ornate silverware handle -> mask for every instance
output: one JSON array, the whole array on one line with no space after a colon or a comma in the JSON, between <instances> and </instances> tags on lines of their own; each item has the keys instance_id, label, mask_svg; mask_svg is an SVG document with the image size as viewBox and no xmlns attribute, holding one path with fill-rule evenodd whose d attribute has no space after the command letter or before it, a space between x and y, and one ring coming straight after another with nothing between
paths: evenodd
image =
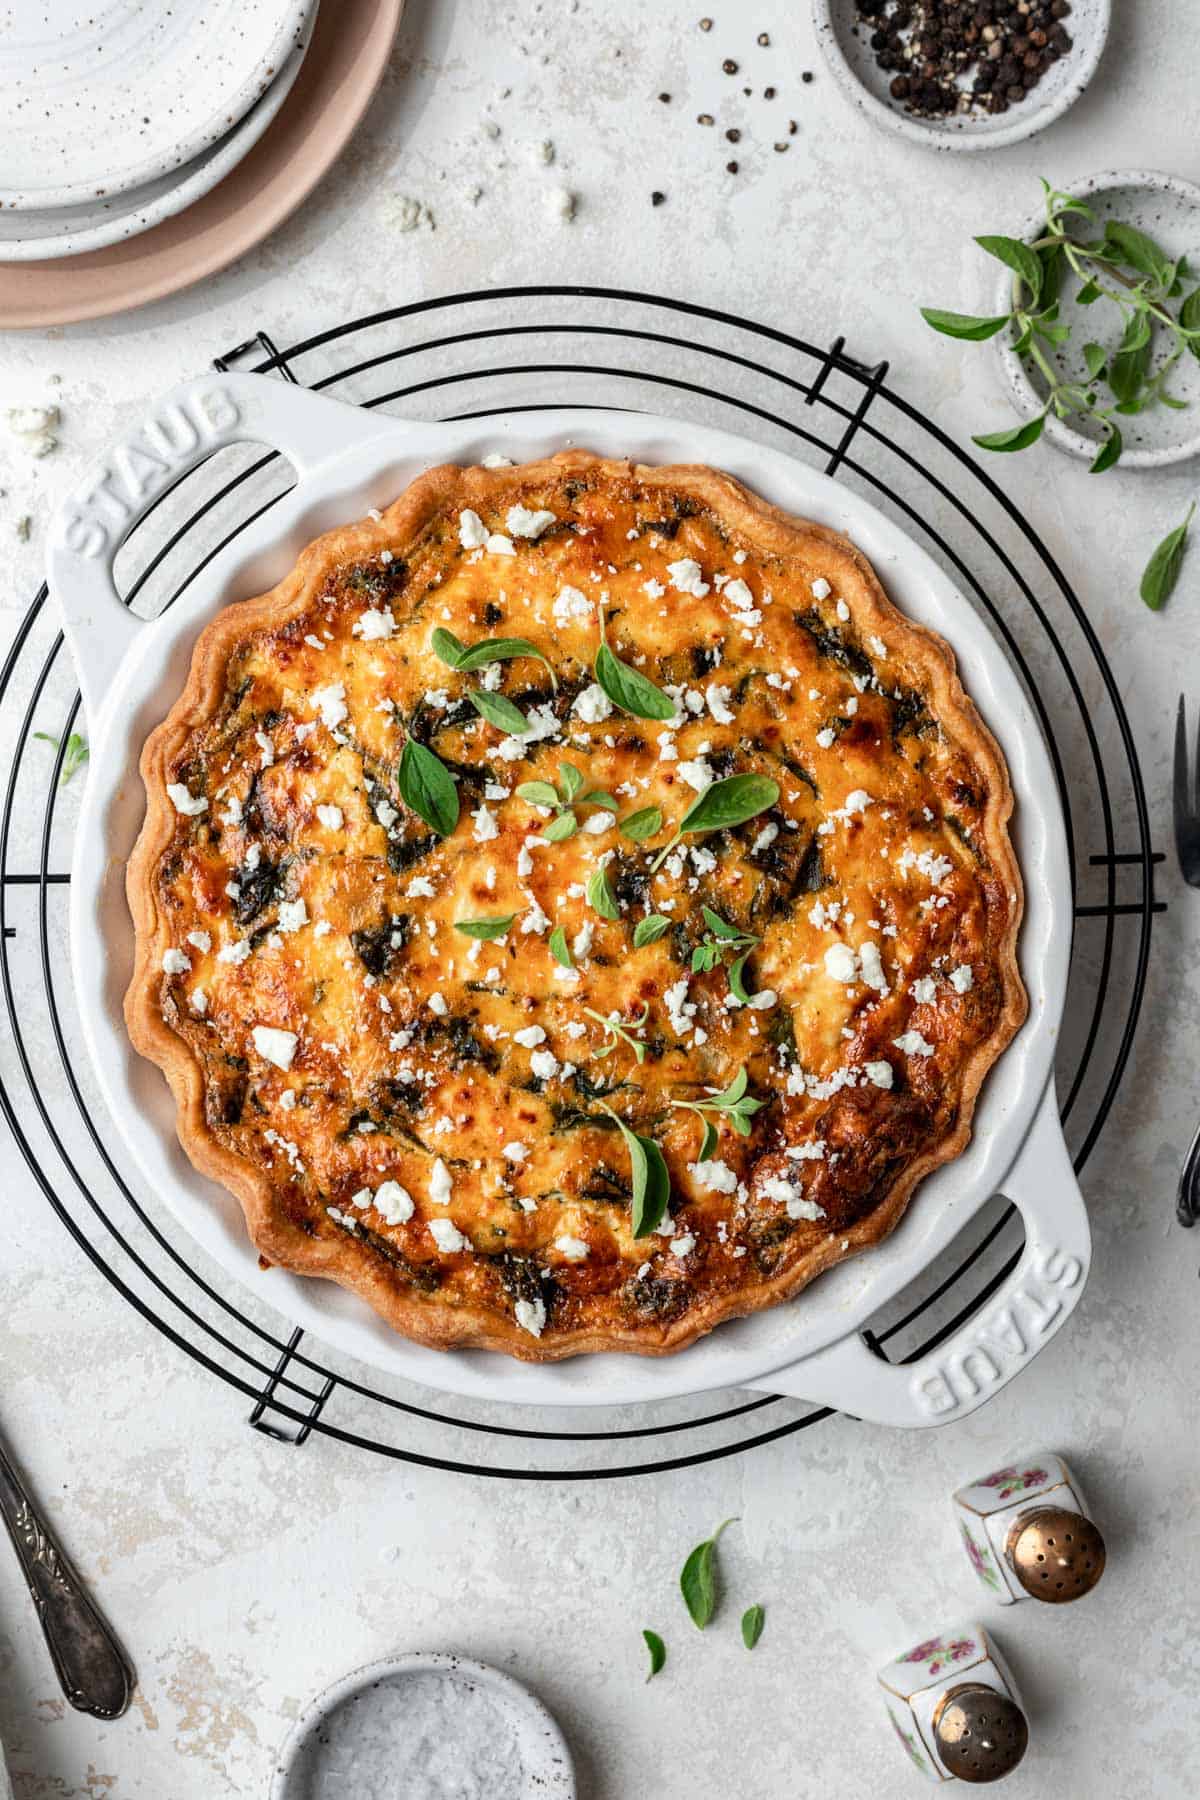
<instances>
[{"instance_id":1,"label":"ornate silverware handle","mask_svg":"<svg viewBox=\"0 0 1200 1800\"><path fill-rule=\"evenodd\" d=\"M102 1718L116 1718L127 1710L136 1676L119 1643L86 1592L76 1572L36 1508L22 1480L0 1444L0 1511L23 1570L61 1686L72 1707Z\"/></svg>"}]
</instances>

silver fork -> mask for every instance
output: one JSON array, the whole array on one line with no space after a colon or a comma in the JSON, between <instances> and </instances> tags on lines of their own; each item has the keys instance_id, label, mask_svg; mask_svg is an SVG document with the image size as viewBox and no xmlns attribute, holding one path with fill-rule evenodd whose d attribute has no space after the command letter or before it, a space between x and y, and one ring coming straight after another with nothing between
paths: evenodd
<instances>
[{"instance_id":1,"label":"silver fork","mask_svg":"<svg viewBox=\"0 0 1200 1800\"><path fill-rule=\"evenodd\" d=\"M1188 747L1185 699L1181 694L1178 708L1174 752L1173 799L1174 826L1177 852L1184 879L1189 884L1200 889L1200 731L1198 735L1194 770ZM1200 1132L1198 1128L1184 1160L1177 1197L1177 1216L1182 1226L1191 1227L1200 1219Z\"/></svg>"}]
</instances>

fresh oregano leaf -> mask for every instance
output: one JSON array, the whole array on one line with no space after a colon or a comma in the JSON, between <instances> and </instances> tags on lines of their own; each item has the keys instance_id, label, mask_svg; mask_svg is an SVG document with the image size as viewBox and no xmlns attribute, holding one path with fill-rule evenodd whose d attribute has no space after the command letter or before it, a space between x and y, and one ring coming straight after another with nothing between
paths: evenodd
<instances>
[{"instance_id":1,"label":"fresh oregano leaf","mask_svg":"<svg viewBox=\"0 0 1200 1800\"><path fill-rule=\"evenodd\" d=\"M1196 288L1183 302L1179 312L1179 323L1186 331L1200 333L1200 288ZM1193 356L1200 359L1200 335L1188 338L1188 348Z\"/></svg>"},{"instance_id":2,"label":"fresh oregano leaf","mask_svg":"<svg viewBox=\"0 0 1200 1800\"><path fill-rule=\"evenodd\" d=\"M666 1662L666 1649L664 1641L660 1635L649 1629L643 1629L642 1635L649 1654L649 1668L646 1678L647 1682L661 1671Z\"/></svg>"},{"instance_id":3,"label":"fresh oregano leaf","mask_svg":"<svg viewBox=\"0 0 1200 1800\"><path fill-rule=\"evenodd\" d=\"M1094 380L1100 376L1107 362L1107 353L1103 346L1093 342L1084 343L1083 350L1084 361L1090 378Z\"/></svg>"},{"instance_id":4,"label":"fresh oregano leaf","mask_svg":"<svg viewBox=\"0 0 1200 1800\"><path fill-rule=\"evenodd\" d=\"M731 828L745 822L774 805L778 800L780 792L778 784L772 778L754 774L728 776L712 783L700 793L684 815L678 827L680 835L704 833Z\"/></svg>"},{"instance_id":5,"label":"fresh oregano leaf","mask_svg":"<svg viewBox=\"0 0 1200 1800\"><path fill-rule=\"evenodd\" d=\"M454 831L459 815L459 798L452 776L435 753L410 737L403 747L398 772L398 783L401 797L405 804L440 836L447 837Z\"/></svg>"},{"instance_id":6,"label":"fresh oregano leaf","mask_svg":"<svg viewBox=\"0 0 1200 1800\"><path fill-rule=\"evenodd\" d=\"M729 924L706 905L702 905L702 915L709 928L717 937L727 940L736 941L743 935L738 928Z\"/></svg>"},{"instance_id":7,"label":"fresh oregano leaf","mask_svg":"<svg viewBox=\"0 0 1200 1800\"><path fill-rule=\"evenodd\" d=\"M670 928L672 922L667 916L655 914L641 919L635 928L633 935L633 948L640 948L655 942L663 936Z\"/></svg>"},{"instance_id":8,"label":"fresh oregano leaf","mask_svg":"<svg viewBox=\"0 0 1200 1800\"><path fill-rule=\"evenodd\" d=\"M601 1102L602 1107L617 1124L630 1157L631 1167L631 1232L635 1239L652 1234L665 1216L670 1200L670 1184L669 1173L660 1148L654 1139L633 1132L610 1107Z\"/></svg>"},{"instance_id":9,"label":"fresh oregano leaf","mask_svg":"<svg viewBox=\"0 0 1200 1800\"><path fill-rule=\"evenodd\" d=\"M943 334L957 339L969 341L983 341L995 335L1009 323L1009 315L987 317L963 314L934 308L920 308L922 316L933 329Z\"/></svg>"},{"instance_id":10,"label":"fresh oregano leaf","mask_svg":"<svg viewBox=\"0 0 1200 1800\"><path fill-rule=\"evenodd\" d=\"M636 717L660 721L674 718L676 711L675 703L659 688L635 668L619 659L603 639L595 657L593 671L597 682L615 706Z\"/></svg>"},{"instance_id":11,"label":"fresh oregano leaf","mask_svg":"<svg viewBox=\"0 0 1200 1800\"><path fill-rule=\"evenodd\" d=\"M549 823L541 834L542 842L556 843L565 841L574 835L579 827L574 812L565 809Z\"/></svg>"},{"instance_id":12,"label":"fresh oregano leaf","mask_svg":"<svg viewBox=\"0 0 1200 1800\"><path fill-rule=\"evenodd\" d=\"M1090 466L1089 472L1099 473L1114 465L1118 461L1123 449L1123 440L1120 430L1110 418L1107 422L1109 434Z\"/></svg>"},{"instance_id":13,"label":"fresh oregano leaf","mask_svg":"<svg viewBox=\"0 0 1200 1800\"><path fill-rule=\"evenodd\" d=\"M548 942L548 947L555 960L563 967L569 969L574 967L573 957L567 941L565 929L560 925L551 932Z\"/></svg>"},{"instance_id":14,"label":"fresh oregano leaf","mask_svg":"<svg viewBox=\"0 0 1200 1800\"><path fill-rule=\"evenodd\" d=\"M560 786L563 797L567 804L571 802L584 786L584 777L581 771L572 764L564 762L559 765Z\"/></svg>"},{"instance_id":15,"label":"fresh oregano leaf","mask_svg":"<svg viewBox=\"0 0 1200 1800\"><path fill-rule=\"evenodd\" d=\"M455 921L454 928L463 935L476 940L485 941L493 941L503 937L511 927L516 914L489 918Z\"/></svg>"},{"instance_id":16,"label":"fresh oregano leaf","mask_svg":"<svg viewBox=\"0 0 1200 1800\"><path fill-rule=\"evenodd\" d=\"M1172 530L1159 544L1152 555L1141 578L1140 596L1150 610L1160 610L1174 589L1177 581L1185 549L1188 531L1195 509L1193 501L1183 522Z\"/></svg>"},{"instance_id":17,"label":"fresh oregano leaf","mask_svg":"<svg viewBox=\"0 0 1200 1800\"><path fill-rule=\"evenodd\" d=\"M515 790L517 796L532 805L547 808L557 808L559 801L558 793L550 783L539 780L520 783Z\"/></svg>"},{"instance_id":18,"label":"fresh oregano leaf","mask_svg":"<svg viewBox=\"0 0 1200 1800\"><path fill-rule=\"evenodd\" d=\"M655 835L662 828L663 816L661 809L656 806L649 806L633 813L620 823L619 828L621 834L633 842L641 842Z\"/></svg>"},{"instance_id":19,"label":"fresh oregano leaf","mask_svg":"<svg viewBox=\"0 0 1200 1800\"><path fill-rule=\"evenodd\" d=\"M977 244L989 254L1001 261L1020 278L1029 293L1031 305L1036 305L1041 293L1043 274L1042 265L1036 252L1027 245L1011 237L987 235L976 238Z\"/></svg>"},{"instance_id":20,"label":"fresh oregano leaf","mask_svg":"<svg viewBox=\"0 0 1200 1800\"><path fill-rule=\"evenodd\" d=\"M716 1548L721 1535L734 1520L728 1518L717 1529L710 1538L697 1545L685 1561L680 1578L681 1592L690 1617L698 1629L704 1629L712 1619L716 1603Z\"/></svg>"},{"instance_id":21,"label":"fresh oregano leaf","mask_svg":"<svg viewBox=\"0 0 1200 1800\"><path fill-rule=\"evenodd\" d=\"M469 690L468 699L477 712L489 723L512 736L522 736L530 730L529 722L516 705L501 694L480 690Z\"/></svg>"},{"instance_id":22,"label":"fresh oregano leaf","mask_svg":"<svg viewBox=\"0 0 1200 1800\"><path fill-rule=\"evenodd\" d=\"M972 441L981 448L999 452L1019 451L1029 447L1041 437L1045 421L1045 414L1011 429L975 436Z\"/></svg>"},{"instance_id":23,"label":"fresh oregano leaf","mask_svg":"<svg viewBox=\"0 0 1200 1800\"><path fill-rule=\"evenodd\" d=\"M466 653L466 647L457 636L446 628L441 626L434 628L430 638L430 646L441 661L454 670L459 668L461 659Z\"/></svg>"},{"instance_id":24,"label":"fresh oregano leaf","mask_svg":"<svg viewBox=\"0 0 1200 1800\"><path fill-rule=\"evenodd\" d=\"M749 1006L751 998L744 987L743 972L751 952L746 950L728 969L728 983L731 994L743 1005Z\"/></svg>"},{"instance_id":25,"label":"fresh oregano leaf","mask_svg":"<svg viewBox=\"0 0 1200 1800\"><path fill-rule=\"evenodd\" d=\"M704 1162L710 1160L717 1147L719 1139L717 1129L708 1118L702 1118L703 1132L697 1161Z\"/></svg>"},{"instance_id":26,"label":"fresh oregano leaf","mask_svg":"<svg viewBox=\"0 0 1200 1800\"><path fill-rule=\"evenodd\" d=\"M1148 235L1130 224L1109 219L1105 224L1105 243L1110 249L1115 247L1123 261L1161 286L1169 287L1173 270L1171 260Z\"/></svg>"},{"instance_id":27,"label":"fresh oregano leaf","mask_svg":"<svg viewBox=\"0 0 1200 1800\"><path fill-rule=\"evenodd\" d=\"M761 1636L765 1620L765 1611L761 1604L750 1605L741 1618L741 1634L746 1648L752 1651Z\"/></svg>"},{"instance_id":28,"label":"fresh oregano leaf","mask_svg":"<svg viewBox=\"0 0 1200 1800\"><path fill-rule=\"evenodd\" d=\"M607 868L602 865L594 870L586 885L586 896L588 904L603 918L612 921L619 920L619 909L608 879Z\"/></svg>"},{"instance_id":29,"label":"fresh oregano leaf","mask_svg":"<svg viewBox=\"0 0 1200 1800\"><path fill-rule=\"evenodd\" d=\"M595 806L615 814L619 811L619 804L613 796L604 790L590 790L579 796L575 804L582 806Z\"/></svg>"}]
</instances>

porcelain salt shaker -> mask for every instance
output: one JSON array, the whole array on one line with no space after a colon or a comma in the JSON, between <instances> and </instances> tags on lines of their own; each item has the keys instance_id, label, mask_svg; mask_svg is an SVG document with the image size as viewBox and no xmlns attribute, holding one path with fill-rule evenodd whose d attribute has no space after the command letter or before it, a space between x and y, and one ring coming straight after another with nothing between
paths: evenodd
<instances>
[{"instance_id":1,"label":"porcelain salt shaker","mask_svg":"<svg viewBox=\"0 0 1200 1800\"><path fill-rule=\"evenodd\" d=\"M980 1785L1001 1779L1017 1767L1028 1744L1027 1720L1013 1678L995 1643L980 1624L959 1625L928 1638L894 1659L878 1676L893 1729L915 1767L935 1783L959 1780Z\"/></svg>"},{"instance_id":2,"label":"porcelain salt shaker","mask_svg":"<svg viewBox=\"0 0 1200 1800\"><path fill-rule=\"evenodd\" d=\"M959 1489L952 1498L964 1547L981 1585L1002 1605L1030 1598L1056 1605L1079 1598L1094 1587L1103 1573L1106 1557L1104 1538L1089 1517L1081 1489L1062 1458L1054 1453L1039 1453L995 1471Z\"/></svg>"}]
</instances>

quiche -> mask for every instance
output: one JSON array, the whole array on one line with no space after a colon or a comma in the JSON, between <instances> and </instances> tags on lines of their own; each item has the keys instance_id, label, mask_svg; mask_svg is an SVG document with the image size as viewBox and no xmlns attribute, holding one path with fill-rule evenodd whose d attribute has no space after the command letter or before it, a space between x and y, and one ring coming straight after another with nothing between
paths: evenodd
<instances>
[{"instance_id":1,"label":"quiche","mask_svg":"<svg viewBox=\"0 0 1200 1800\"><path fill-rule=\"evenodd\" d=\"M238 1198L263 1263L342 1283L409 1339L549 1360L591 1351L675 1352L723 1321L790 1300L824 1269L876 1244L895 1227L921 1178L964 1148L980 1083L1025 1016L1015 952L1022 888L1008 830L1013 797L1001 753L960 684L948 646L893 607L863 556L843 536L770 507L729 476L700 466L648 467L571 451L537 463L428 470L387 510L319 537L272 592L228 606L199 636L185 690L144 747L147 816L127 873L138 949L125 1009L132 1042L167 1075L187 1155Z\"/></svg>"}]
</instances>

